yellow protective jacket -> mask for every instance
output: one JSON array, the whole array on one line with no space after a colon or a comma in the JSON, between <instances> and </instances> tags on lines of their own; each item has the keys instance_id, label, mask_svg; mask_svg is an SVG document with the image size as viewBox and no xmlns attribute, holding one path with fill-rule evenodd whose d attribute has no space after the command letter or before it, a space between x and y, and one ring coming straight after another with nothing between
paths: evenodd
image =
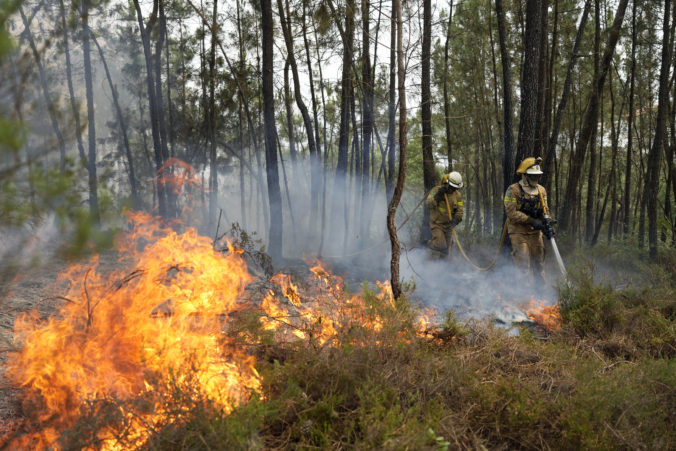
<instances>
[{"instance_id":1,"label":"yellow protective jacket","mask_svg":"<svg viewBox=\"0 0 676 451\"><path fill-rule=\"evenodd\" d=\"M444 197L447 200L438 203L434 198L441 186L437 186L430 191L426 200L426 204L430 211L430 224L446 227L450 227L451 219L453 219L458 223L462 222L464 211L464 207L461 194L459 190L455 190L450 193L446 193Z\"/></svg>"},{"instance_id":2,"label":"yellow protective jacket","mask_svg":"<svg viewBox=\"0 0 676 451\"><path fill-rule=\"evenodd\" d=\"M507 221L508 233L535 234L539 234L540 230L534 229L530 224L532 217L520 210L529 202L533 205L542 210L537 217L542 220L544 212L550 213L547 203L547 197L545 188L538 184L537 189L543 195L541 200L539 194L530 195L525 192L520 184L520 181L509 186L506 191L504 199L504 204ZM544 209L542 208L542 200L544 201Z\"/></svg>"}]
</instances>

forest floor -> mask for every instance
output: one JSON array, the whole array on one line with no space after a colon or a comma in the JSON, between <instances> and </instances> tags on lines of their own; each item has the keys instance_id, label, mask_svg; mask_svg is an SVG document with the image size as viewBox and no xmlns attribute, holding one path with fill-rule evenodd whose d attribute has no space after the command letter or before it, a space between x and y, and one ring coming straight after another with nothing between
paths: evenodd
<instances>
[{"instance_id":1,"label":"forest floor","mask_svg":"<svg viewBox=\"0 0 676 451\"><path fill-rule=\"evenodd\" d=\"M592 266L587 256L569 255L571 282L555 294L562 308L563 328L551 334L522 325L519 336L511 336L486 318L471 320L449 316L440 319L433 337L421 338L410 321L411 305L380 306L373 294L366 293L368 316L376 309L388 326L379 332L357 331L351 325L333 348L269 344L257 351L258 369L264 381L265 399L255 399L226 417L199 403L186 407L189 417L156 431L145 445L152 449L203 447L203 442L237 448L342 447L441 449L449 448L506 447L536 448L549 447L675 447L676 377L673 358L676 354L676 257L668 252L658 264L629 264L631 254L617 249L600 249ZM11 386L6 376L7 353L13 350L13 327L16 317L37 308L42 319L55 315L60 305L57 277L69 264L54 257L24 270L0 288L0 448L8 445L1 439L26 426L26 407L21 404L21 389ZM409 293L412 305L436 305L442 314L448 307L461 311L510 281L511 274L498 269L493 276L458 269L464 261L430 262L421 256L426 278ZM334 271L344 274L350 293L357 293L366 276L382 272L382 268L335 264ZM262 270L255 269L253 282L247 289L247 298L260 298L271 287ZM308 266L300 261L288 261L282 271L299 281L309 275ZM100 254L98 272L121 269L114 251ZM478 311L497 311L501 304L492 299ZM73 448L83 445L74 435L64 435ZM449 267L455 269L455 278L442 277L437 270L447 275ZM245 337L247 341L262 332L254 328ZM548 259L549 277L557 270ZM355 336L368 346L353 346ZM461 303L447 304L450 298L463 298Z\"/></svg>"}]
</instances>

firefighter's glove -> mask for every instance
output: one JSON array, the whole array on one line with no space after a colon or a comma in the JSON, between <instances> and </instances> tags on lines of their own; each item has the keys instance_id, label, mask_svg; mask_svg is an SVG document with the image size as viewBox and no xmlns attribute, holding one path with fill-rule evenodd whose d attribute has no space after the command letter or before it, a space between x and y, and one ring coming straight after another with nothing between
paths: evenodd
<instances>
[{"instance_id":1,"label":"firefighter's glove","mask_svg":"<svg viewBox=\"0 0 676 451\"><path fill-rule=\"evenodd\" d=\"M553 229L550 221L545 221L543 232L547 238L551 240L555 235L555 233Z\"/></svg>"},{"instance_id":2,"label":"firefighter's glove","mask_svg":"<svg viewBox=\"0 0 676 451\"><path fill-rule=\"evenodd\" d=\"M545 226L542 220L535 218L533 218L530 223L532 227L536 230L545 230Z\"/></svg>"},{"instance_id":3,"label":"firefighter's glove","mask_svg":"<svg viewBox=\"0 0 676 451\"><path fill-rule=\"evenodd\" d=\"M451 227L454 228L460 223L460 221L456 219L452 219L451 222Z\"/></svg>"},{"instance_id":4,"label":"firefighter's glove","mask_svg":"<svg viewBox=\"0 0 676 451\"><path fill-rule=\"evenodd\" d=\"M444 187L442 187L438 189L434 196L434 199L437 204L442 203L446 200L444 200L444 195L446 192L446 188Z\"/></svg>"}]
</instances>

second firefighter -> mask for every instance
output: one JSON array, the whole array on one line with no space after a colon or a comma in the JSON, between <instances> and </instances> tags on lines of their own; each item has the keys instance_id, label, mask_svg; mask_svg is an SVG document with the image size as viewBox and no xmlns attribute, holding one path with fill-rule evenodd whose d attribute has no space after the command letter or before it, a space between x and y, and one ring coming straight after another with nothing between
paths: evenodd
<instances>
[{"instance_id":1,"label":"second firefighter","mask_svg":"<svg viewBox=\"0 0 676 451\"><path fill-rule=\"evenodd\" d=\"M461 174L455 171L443 176L441 184L430 191L426 200L426 204L430 211L430 226L432 238L428 243L436 256L447 255L451 246L451 232L463 219L464 208L460 191L463 186Z\"/></svg>"}]
</instances>

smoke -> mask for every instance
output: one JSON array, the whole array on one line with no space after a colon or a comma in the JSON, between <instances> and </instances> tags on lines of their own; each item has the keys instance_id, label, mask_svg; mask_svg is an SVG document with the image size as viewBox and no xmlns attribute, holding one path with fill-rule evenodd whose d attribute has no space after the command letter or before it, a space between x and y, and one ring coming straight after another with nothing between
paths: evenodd
<instances>
[{"instance_id":1,"label":"smoke","mask_svg":"<svg viewBox=\"0 0 676 451\"><path fill-rule=\"evenodd\" d=\"M321 215L313 215L310 206L310 163L300 159L294 167L286 160L288 194L283 175L280 179L283 202L283 249L286 262L306 256L317 256L328 263L336 274L343 276L350 287L359 287L364 281L385 280L390 279L390 243L386 228L387 202L382 181L376 193L368 199L365 211L360 186L348 180L343 189L337 192L333 172L326 175L327 185L325 222L321 222ZM497 322L507 324L527 320L520 307L533 298L548 304L556 302L558 296L554 287L558 272L550 254L547 259L547 285L534 287L525 283L524 275L514 267L511 257L501 256L493 269L479 272L464 260L455 242L448 258L434 260L428 248L419 242L419 229L422 219L422 205L413 211L424 193L408 189L405 194L395 222L399 225L410 216L409 222L397 232L402 245L400 264L401 279L415 287L410 295L411 300L419 306L432 308L441 313L453 308L458 318L494 318ZM246 224L248 232L254 231L266 243L267 236L260 205L253 203L246 206L247 212L243 215L240 206L241 187L236 172L222 176L222 188L219 203L228 221ZM486 266L495 254L500 240L496 237L493 243L473 243L469 237L463 243L469 256L479 266ZM474 207L470 205L458 230L463 230ZM362 235L361 221L370 220L367 237ZM256 199L248 191L248 185L245 189L245 199Z\"/></svg>"}]
</instances>

